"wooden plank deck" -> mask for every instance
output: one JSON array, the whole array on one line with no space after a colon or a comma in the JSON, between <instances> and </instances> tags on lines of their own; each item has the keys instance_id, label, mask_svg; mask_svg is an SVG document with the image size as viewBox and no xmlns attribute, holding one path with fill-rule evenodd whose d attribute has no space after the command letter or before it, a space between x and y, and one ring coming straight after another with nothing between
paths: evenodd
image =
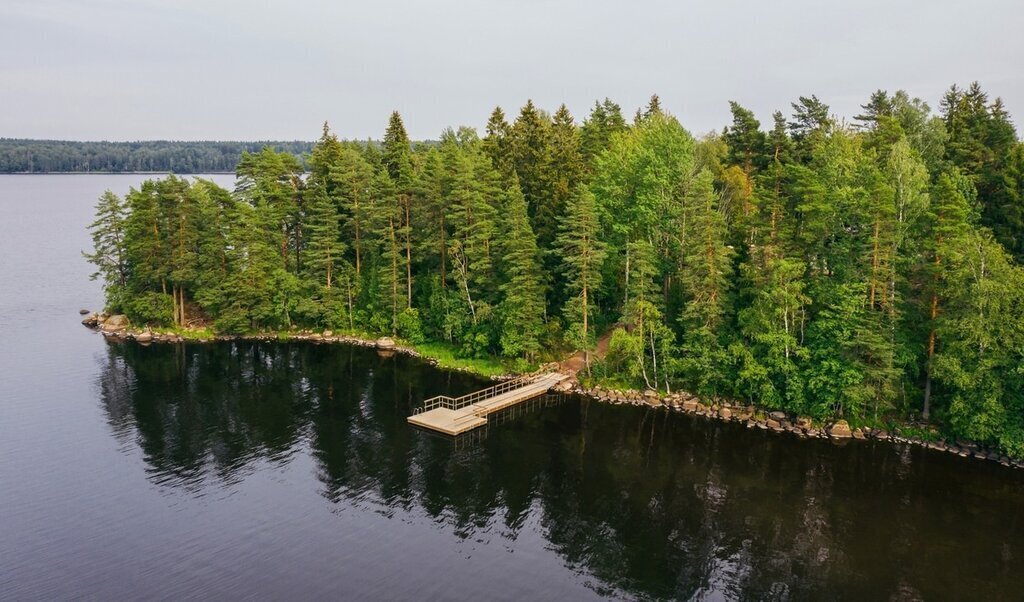
<instances>
[{"instance_id":1,"label":"wooden plank deck","mask_svg":"<svg viewBox=\"0 0 1024 602\"><path fill-rule=\"evenodd\" d=\"M543 394L568 377L558 373L544 375L533 381L511 390L467 405L458 409L439 407L417 414L409 416L407 420L411 424L450 435L457 435L487 424L487 415L504 409L526 400Z\"/></svg>"}]
</instances>

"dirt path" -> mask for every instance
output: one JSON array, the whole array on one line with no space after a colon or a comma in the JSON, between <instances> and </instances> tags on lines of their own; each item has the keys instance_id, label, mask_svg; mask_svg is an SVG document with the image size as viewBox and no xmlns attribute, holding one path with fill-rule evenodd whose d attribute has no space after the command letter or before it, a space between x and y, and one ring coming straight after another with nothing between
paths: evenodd
<instances>
[{"instance_id":1,"label":"dirt path","mask_svg":"<svg viewBox=\"0 0 1024 602\"><path fill-rule=\"evenodd\" d=\"M565 374L575 375L586 368L586 359L583 351L578 351L559 364L560 371ZM594 350L591 354L591 360L598 359L603 359L607 354L611 337L614 331L622 325L616 324L598 339Z\"/></svg>"}]
</instances>

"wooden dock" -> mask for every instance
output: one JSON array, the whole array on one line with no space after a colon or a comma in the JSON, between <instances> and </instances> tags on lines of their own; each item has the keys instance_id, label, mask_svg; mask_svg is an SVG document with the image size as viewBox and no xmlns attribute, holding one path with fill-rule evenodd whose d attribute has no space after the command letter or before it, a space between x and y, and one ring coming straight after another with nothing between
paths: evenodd
<instances>
[{"instance_id":1,"label":"wooden dock","mask_svg":"<svg viewBox=\"0 0 1024 602\"><path fill-rule=\"evenodd\" d=\"M487 424L487 415L508 408L523 401L542 395L569 377L559 373L549 373L538 376L528 376L504 382L489 388L456 398L445 396L438 396L427 400L408 418L408 422L416 426L455 436Z\"/></svg>"}]
</instances>

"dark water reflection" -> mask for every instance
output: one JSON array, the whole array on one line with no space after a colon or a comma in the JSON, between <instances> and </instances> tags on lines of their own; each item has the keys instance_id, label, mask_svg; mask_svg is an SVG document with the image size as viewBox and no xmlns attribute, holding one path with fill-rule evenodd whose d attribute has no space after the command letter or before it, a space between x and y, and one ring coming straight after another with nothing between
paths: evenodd
<instances>
[{"instance_id":1,"label":"dark water reflection","mask_svg":"<svg viewBox=\"0 0 1024 602\"><path fill-rule=\"evenodd\" d=\"M455 442L408 427L405 418L420 399L441 393L462 394L482 384L472 377L438 371L406 357L380 358L375 352L357 347L246 343L191 346L108 345L102 357L97 387L113 432L128 454L140 448L152 483L196 496L231 493L256 474L285 472L299 495L311 489L335 509L361 508L386 519L375 524L373 537L429 555L431 550L468 555L465 565L448 567L462 579L478 582L482 596L515 598L524 593L561 592L566 581L587 587L572 592L643 598L814 599L1024 599L1024 491L1019 473L916 448L857 442L844 446L788 438L664 412L598 404L573 398L547 400L546 406L491 427L475 441ZM547 562L544 574L514 574L504 590L487 589L522 566L510 553L540 554L553 550L561 569ZM282 525L262 525L278 540L302 546L301 536ZM505 547L507 564L472 562L486 550ZM303 458L313 459L311 473L286 469ZM371 580L402 579L383 570ZM419 597L414 578L403 594ZM346 579L346 568L337 566L333 578ZM354 588L350 592L371 596L374 589Z\"/></svg>"}]
</instances>

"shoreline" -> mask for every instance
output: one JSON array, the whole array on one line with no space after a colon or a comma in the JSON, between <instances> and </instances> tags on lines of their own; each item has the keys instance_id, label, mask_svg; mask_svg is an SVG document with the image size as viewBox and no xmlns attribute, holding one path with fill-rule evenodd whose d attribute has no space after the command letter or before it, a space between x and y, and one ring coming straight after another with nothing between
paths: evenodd
<instances>
[{"instance_id":1,"label":"shoreline","mask_svg":"<svg viewBox=\"0 0 1024 602\"><path fill-rule=\"evenodd\" d=\"M991 461L1007 468L1024 468L1024 459L1014 459L999 451L988 449L975 442L959 440L950 443L942 436L934 441L871 427L850 427L846 420L838 420L830 424L817 424L809 417L789 415L780 411L772 411L753 404L743 404L728 400L716 400L707 404L695 395L685 392L665 393L632 389L610 389L599 385L583 387L572 372L561 371L572 378L554 393L573 394L601 403L638 406L690 415L723 422L743 423L749 430L755 428L780 434L788 433L803 439L827 439L843 445L852 440L875 440L904 445L912 445L971 459ZM349 334L336 334L329 330L318 333L309 331L224 335L203 332L194 337L172 332L133 329L125 322L104 318L102 314L90 313L81 321L86 327L99 333L109 342L131 342L146 346L155 343L194 343L201 344L244 341L253 342L308 342L316 344L344 344L376 349L383 354L399 354L418 359L440 369L471 374L494 381L507 380L532 373L487 374L469 366L446 365L439 359L389 337L372 338ZM541 365L537 372L561 368L557 363Z\"/></svg>"}]
</instances>

